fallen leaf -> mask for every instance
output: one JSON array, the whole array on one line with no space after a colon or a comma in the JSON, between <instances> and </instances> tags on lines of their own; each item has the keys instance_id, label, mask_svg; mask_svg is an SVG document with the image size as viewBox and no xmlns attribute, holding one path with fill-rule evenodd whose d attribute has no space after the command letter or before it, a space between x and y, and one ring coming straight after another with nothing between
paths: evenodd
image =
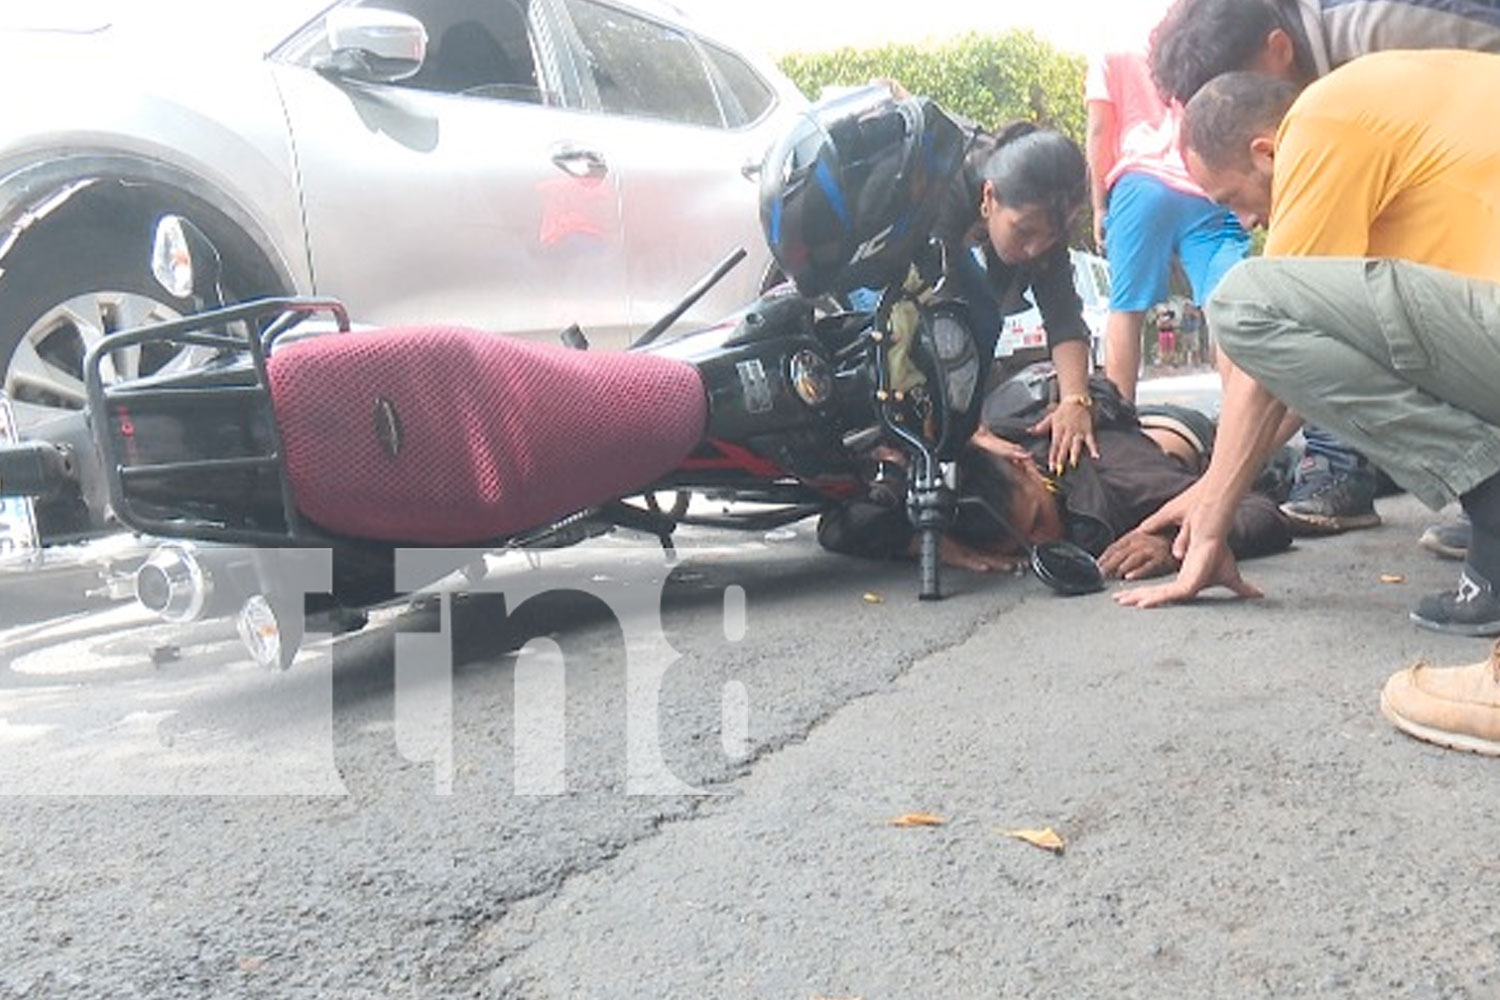
<instances>
[{"instance_id":1,"label":"fallen leaf","mask_svg":"<svg viewBox=\"0 0 1500 1000\"><path fill-rule=\"evenodd\" d=\"M1062 854L1065 848L1065 843L1060 835L1050 827L1041 830L1031 829L1005 830L999 831L1005 836L1024 841L1032 845L1057 854Z\"/></svg>"},{"instance_id":2,"label":"fallen leaf","mask_svg":"<svg viewBox=\"0 0 1500 1000\"><path fill-rule=\"evenodd\" d=\"M875 592L867 592L863 594L863 601L868 604L883 604L884 600L883 596Z\"/></svg>"},{"instance_id":3,"label":"fallen leaf","mask_svg":"<svg viewBox=\"0 0 1500 1000\"><path fill-rule=\"evenodd\" d=\"M890 821L890 825L903 828L914 827L933 827L945 825L947 820L943 817L927 813L908 813Z\"/></svg>"},{"instance_id":4,"label":"fallen leaf","mask_svg":"<svg viewBox=\"0 0 1500 1000\"><path fill-rule=\"evenodd\" d=\"M1405 582L1405 576L1397 574L1382 574L1379 578L1380 582L1387 584L1399 584Z\"/></svg>"}]
</instances>

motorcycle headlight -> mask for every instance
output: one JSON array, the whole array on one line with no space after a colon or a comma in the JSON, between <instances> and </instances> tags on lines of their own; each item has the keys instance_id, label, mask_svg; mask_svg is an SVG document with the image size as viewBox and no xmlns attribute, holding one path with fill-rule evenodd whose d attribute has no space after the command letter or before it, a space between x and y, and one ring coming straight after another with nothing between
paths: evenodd
<instances>
[{"instance_id":1,"label":"motorcycle headlight","mask_svg":"<svg viewBox=\"0 0 1500 1000\"><path fill-rule=\"evenodd\" d=\"M964 317L959 312L944 310L932 315L930 329L932 346L943 374L944 390L948 408L955 413L966 413L973 404L978 388L980 369L980 361L971 330Z\"/></svg>"}]
</instances>

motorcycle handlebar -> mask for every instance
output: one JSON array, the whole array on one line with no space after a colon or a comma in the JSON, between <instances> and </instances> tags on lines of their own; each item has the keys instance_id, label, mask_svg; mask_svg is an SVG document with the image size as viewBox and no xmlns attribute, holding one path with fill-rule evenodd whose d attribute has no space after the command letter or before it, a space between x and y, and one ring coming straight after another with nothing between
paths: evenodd
<instances>
[{"instance_id":1,"label":"motorcycle handlebar","mask_svg":"<svg viewBox=\"0 0 1500 1000\"><path fill-rule=\"evenodd\" d=\"M79 474L71 448L45 441L24 441L0 446L0 496L15 497L27 497L39 500L53 499L78 490Z\"/></svg>"},{"instance_id":2,"label":"motorcycle handlebar","mask_svg":"<svg viewBox=\"0 0 1500 1000\"><path fill-rule=\"evenodd\" d=\"M926 601L940 600L942 597L939 578L941 529L928 527L920 530L920 579L919 600Z\"/></svg>"}]
</instances>

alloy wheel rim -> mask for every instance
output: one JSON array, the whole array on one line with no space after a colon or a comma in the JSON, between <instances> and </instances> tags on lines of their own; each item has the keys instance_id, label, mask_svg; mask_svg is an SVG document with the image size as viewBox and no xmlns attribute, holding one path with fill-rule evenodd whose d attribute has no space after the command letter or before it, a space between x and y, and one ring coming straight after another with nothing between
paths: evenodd
<instances>
[{"instance_id":1,"label":"alloy wheel rim","mask_svg":"<svg viewBox=\"0 0 1500 1000\"><path fill-rule=\"evenodd\" d=\"M137 326L179 318L178 310L150 296L127 292L101 291L74 296L50 308L26 330L6 367L3 388L14 409L18 426L24 429L61 414L83 408L86 398L82 366L87 352L108 334ZM106 382L153 373L182 352L169 349L135 346L112 352L101 368Z\"/></svg>"}]
</instances>

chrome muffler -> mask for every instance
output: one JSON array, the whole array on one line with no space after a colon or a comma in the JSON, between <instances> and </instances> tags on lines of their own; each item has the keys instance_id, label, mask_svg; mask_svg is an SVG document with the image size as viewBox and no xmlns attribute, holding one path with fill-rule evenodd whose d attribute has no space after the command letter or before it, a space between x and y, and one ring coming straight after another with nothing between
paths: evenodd
<instances>
[{"instance_id":1,"label":"chrome muffler","mask_svg":"<svg viewBox=\"0 0 1500 1000\"><path fill-rule=\"evenodd\" d=\"M158 546L137 570L135 577L135 597L143 607L169 622L184 623L199 620L210 603L214 590L214 581L210 572L199 559L194 546L183 543L170 542Z\"/></svg>"},{"instance_id":2,"label":"chrome muffler","mask_svg":"<svg viewBox=\"0 0 1500 1000\"><path fill-rule=\"evenodd\" d=\"M233 613L258 589L251 555L245 550L231 547L203 546L183 541L168 541L159 545L138 568L135 575L135 597L141 605L167 622L182 624Z\"/></svg>"}]
</instances>

